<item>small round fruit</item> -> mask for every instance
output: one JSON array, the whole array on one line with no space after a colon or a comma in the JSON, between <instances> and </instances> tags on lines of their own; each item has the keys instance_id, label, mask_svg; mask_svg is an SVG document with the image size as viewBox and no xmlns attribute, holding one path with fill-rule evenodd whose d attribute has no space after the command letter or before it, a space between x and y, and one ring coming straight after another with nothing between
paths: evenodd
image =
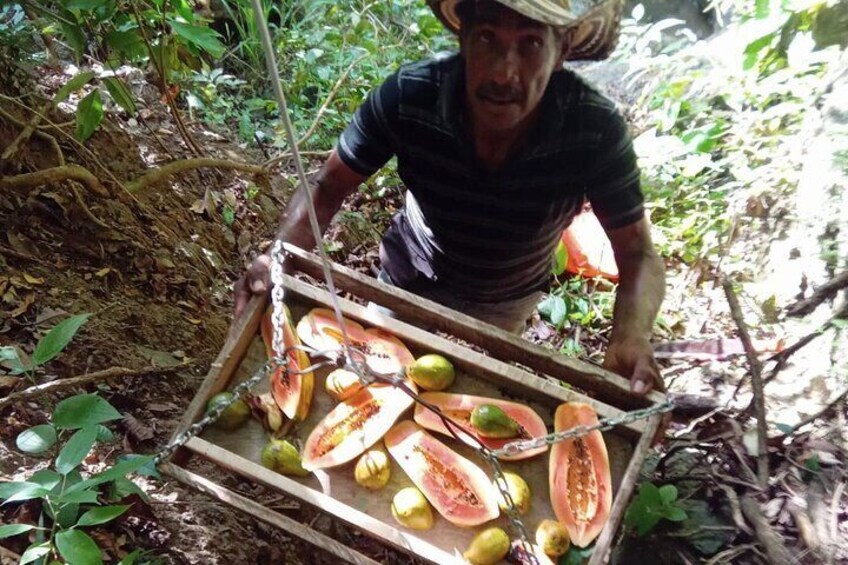
<instances>
[{"instance_id":1,"label":"small round fruit","mask_svg":"<svg viewBox=\"0 0 848 565\"><path fill-rule=\"evenodd\" d=\"M429 503L421 492L416 487L407 487L397 492L393 498L391 510L394 517L400 524L409 528L417 530L428 530L432 528L434 523L434 518L432 510Z\"/></svg>"},{"instance_id":2,"label":"small round fruit","mask_svg":"<svg viewBox=\"0 0 848 565\"><path fill-rule=\"evenodd\" d=\"M363 388L363 384L354 372L343 369L336 369L327 376L325 383L325 388L328 394L338 401L342 401L348 398Z\"/></svg>"},{"instance_id":3,"label":"small round fruit","mask_svg":"<svg viewBox=\"0 0 848 565\"><path fill-rule=\"evenodd\" d=\"M223 405L230 404L223 411L216 421L214 425L222 429L229 430L233 430L239 427L250 418L251 412L250 408L247 403L240 399L232 403L233 395L231 392L222 392L215 395L208 401L206 413L209 413Z\"/></svg>"},{"instance_id":4,"label":"small round fruit","mask_svg":"<svg viewBox=\"0 0 848 565\"><path fill-rule=\"evenodd\" d=\"M559 522L552 520L543 520L536 529L536 542L543 552L550 557L555 558L564 554L569 550L570 544L570 537L566 528Z\"/></svg>"},{"instance_id":5,"label":"small round fruit","mask_svg":"<svg viewBox=\"0 0 848 565\"><path fill-rule=\"evenodd\" d=\"M529 486L525 480L517 474L509 472L504 472L503 474L506 481L509 493L519 515L524 515L529 511L531 502L531 494ZM505 498L501 495L498 489L498 503L501 510L505 512L508 510ZM497 482L495 486L497 490Z\"/></svg>"},{"instance_id":6,"label":"small round fruit","mask_svg":"<svg viewBox=\"0 0 848 565\"><path fill-rule=\"evenodd\" d=\"M464 558L473 565L493 565L503 559L509 551L510 547L510 541L508 536L503 529L496 527L491 527L477 534L472 541L469 547L463 555Z\"/></svg>"},{"instance_id":7,"label":"small round fruit","mask_svg":"<svg viewBox=\"0 0 848 565\"><path fill-rule=\"evenodd\" d=\"M357 462L354 471L356 481L359 485L372 490L377 490L385 487L390 478L391 470L389 459L385 451L378 449L372 449L363 454Z\"/></svg>"},{"instance_id":8,"label":"small round fruit","mask_svg":"<svg viewBox=\"0 0 848 565\"><path fill-rule=\"evenodd\" d=\"M451 385L455 378L455 371L451 362L443 356L436 354L428 354L419 358L412 364L408 366L406 371L408 376L418 385L422 388L429 391L440 391L445 389Z\"/></svg>"},{"instance_id":9,"label":"small round fruit","mask_svg":"<svg viewBox=\"0 0 848 565\"><path fill-rule=\"evenodd\" d=\"M294 446L286 440L274 439L266 445L261 454L261 464L265 467L285 475L304 476L310 474L302 466L300 454Z\"/></svg>"},{"instance_id":10,"label":"small round fruit","mask_svg":"<svg viewBox=\"0 0 848 565\"><path fill-rule=\"evenodd\" d=\"M504 410L497 406L490 404L482 404L474 408L470 415L470 424L476 429L480 436L490 438L513 438L519 435L520 429L516 421L509 417Z\"/></svg>"}]
</instances>

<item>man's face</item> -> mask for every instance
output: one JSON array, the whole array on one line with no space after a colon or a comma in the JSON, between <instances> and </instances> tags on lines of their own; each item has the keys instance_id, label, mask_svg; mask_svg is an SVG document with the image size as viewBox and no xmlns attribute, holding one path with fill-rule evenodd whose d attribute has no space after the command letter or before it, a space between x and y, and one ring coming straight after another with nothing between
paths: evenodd
<instances>
[{"instance_id":1,"label":"man's face","mask_svg":"<svg viewBox=\"0 0 848 565\"><path fill-rule=\"evenodd\" d=\"M495 2L479 2L473 23L461 36L461 48L465 60L467 100L475 126L486 130L507 131L520 126L531 116L541 100L551 75L562 63L562 41L550 26L531 20Z\"/></svg>"}]
</instances>

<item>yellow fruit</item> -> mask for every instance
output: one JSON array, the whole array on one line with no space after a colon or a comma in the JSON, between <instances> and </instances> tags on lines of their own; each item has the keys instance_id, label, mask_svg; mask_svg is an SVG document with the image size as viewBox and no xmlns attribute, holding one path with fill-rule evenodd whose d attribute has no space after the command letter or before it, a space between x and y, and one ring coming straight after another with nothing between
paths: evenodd
<instances>
[{"instance_id":1,"label":"yellow fruit","mask_svg":"<svg viewBox=\"0 0 848 565\"><path fill-rule=\"evenodd\" d=\"M408 487L399 491L394 496L391 509L394 518L402 525L415 530L428 530L432 528L434 523L434 518L432 510L429 503L421 492L416 487Z\"/></svg>"},{"instance_id":2,"label":"yellow fruit","mask_svg":"<svg viewBox=\"0 0 848 565\"><path fill-rule=\"evenodd\" d=\"M493 565L503 559L507 554L510 548L510 541L508 536L503 529L496 527L491 527L477 534L466 551L463 556L467 561L474 565Z\"/></svg>"},{"instance_id":3,"label":"yellow fruit","mask_svg":"<svg viewBox=\"0 0 848 565\"><path fill-rule=\"evenodd\" d=\"M325 383L325 388L328 394L338 401L342 401L348 398L363 388L363 384L355 373L344 369L336 369L327 376Z\"/></svg>"},{"instance_id":4,"label":"yellow fruit","mask_svg":"<svg viewBox=\"0 0 848 565\"><path fill-rule=\"evenodd\" d=\"M302 466L301 457L297 450L292 444L285 440L274 439L266 445L261 454L261 464L265 467L285 475L304 476L310 474Z\"/></svg>"},{"instance_id":5,"label":"yellow fruit","mask_svg":"<svg viewBox=\"0 0 848 565\"><path fill-rule=\"evenodd\" d=\"M443 390L451 385L455 378L455 371L451 362L443 356L436 354L428 354L419 358L412 364L408 366L406 371L408 376L418 385L422 388L429 391L438 391Z\"/></svg>"},{"instance_id":6,"label":"yellow fruit","mask_svg":"<svg viewBox=\"0 0 848 565\"><path fill-rule=\"evenodd\" d=\"M356 464L354 472L356 481L359 485L372 490L377 490L385 487L390 478L391 472L391 468L388 456L383 450L377 449L372 449L363 454L359 459Z\"/></svg>"},{"instance_id":7,"label":"yellow fruit","mask_svg":"<svg viewBox=\"0 0 848 565\"><path fill-rule=\"evenodd\" d=\"M508 487L508 491L517 510L520 515L524 515L529 511L531 502L531 494L529 486L525 480L517 474L509 472L503 472ZM498 503L501 510L507 512L507 506L506 501L498 490ZM497 490L497 482L495 485Z\"/></svg>"},{"instance_id":8,"label":"yellow fruit","mask_svg":"<svg viewBox=\"0 0 848 565\"><path fill-rule=\"evenodd\" d=\"M232 430L238 428L249 418L251 413L250 408L244 401L240 399L231 403L234 394L228 392L222 392L215 395L208 401L207 408L207 413L212 411L223 405L230 404L223 411L219 417L215 422L214 426L227 430Z\"/></svg>"},{"instance_id":9,"label":"yellow fruit","mask_svg":"<svg viewBox=\"0 0 848 565\"><path fill-rule=\"evenodd\" d=\"M554 558L558 557L564 554L569 550L570 544L570 537L568 532L564 525L554 520L543 520L536 529L536 542L543 552L547 555Z\"/></svg>"}]
</instances>

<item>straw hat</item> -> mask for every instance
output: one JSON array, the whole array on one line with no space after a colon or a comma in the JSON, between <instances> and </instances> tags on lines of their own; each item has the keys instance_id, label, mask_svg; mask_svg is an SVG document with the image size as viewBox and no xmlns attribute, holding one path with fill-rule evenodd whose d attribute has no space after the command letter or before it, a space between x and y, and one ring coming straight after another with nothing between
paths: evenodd
<instances>
[{"instance_id":1,"label":"straw hat","mask_svg":"<svg viewBox=\"0 0 848 565\"><path fill-rule=\"evenodd\" d=\"M600 60L608 57L617 44L623 0L495 0L499 3L533 20L557 27L564 27L571 47L567 57L568 60ZM456 9L461 2L478 0L427 0L428 4L444 25L454 33L458 33L461 24Z\"/></svg>"}]
</instances>

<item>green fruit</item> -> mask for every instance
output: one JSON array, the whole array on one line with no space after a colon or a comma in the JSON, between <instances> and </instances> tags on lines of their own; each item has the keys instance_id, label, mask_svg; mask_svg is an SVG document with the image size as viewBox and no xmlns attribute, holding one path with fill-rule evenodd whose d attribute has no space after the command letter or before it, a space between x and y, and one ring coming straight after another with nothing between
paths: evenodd
<instances>
[{"instance_id":1,"label":"green fruit","mask_svg":"<svg viewBox=\"0 0 848 565\"><path fill-rule=\"evenodd\" d=\"M408 487L399 491L395 495L392 502L391 510L394 517L400 524L406 527L417 530L428 530L432 528L434 523L434 518L432 510L429 503L421 492L416 487Z\"/></svg>"},{"instance_id":2,"label":"green fruit","mask_svg":"<svg viewBox=\"0 0 848 565\"><path fill-rule=\"evenodd\" d=\"M565 526L558 522L553 520L544 520L538 526L536 532L536 542L543 552L550 557L555 558L564 554L569 550L570 544L570 536Z\"/></svg>"},{"instance_id":3,"label":"green fruit","mask_svg":"<svg viewBox=\"0 0 848 565\"><path fill-rule=\"evenodd\" d=\"M510 541L508 536L503 529L496 527L491 527L479 533L472 541L469 547L463 555L466 560L474 565L493 565L504 558L507 554L510 548Z\"/></svg>"},{"instance_id":4,"label":"green fruit","mask_svg":"<svg viewBox=\"0 0 848 565\"><path fill-rule=\"evenodd\" d=\"M233 430L241 426L251 416L251 410L247 403L240 399L232 403L233 394L229 392L222 392L215 395L208 401L207 408L207 413L212 411L223 405L230 404L223 411L219 417L215 422L214 426L227 430Z\"/></svg>"},{"instance_id":5,"label":"green fruit","mask_svg":"<svg viewBox=\"0 0 848 565\"><path fill-rule=\"evenodd\" d=\"M455 378L455 371L451 362L443 356L436 354L428 354L419 358L412 364L407 367L407 375L418 385L422 388L429 391L438 391L443 390L452 384Z\"/></svg>"},{"instance_id":6,"label":"green fruit","mask_svg":"<svg viewBox=\"0 0 848 565\"><path fill-rule=\"evenodd\" d=\"M285 440L274 439L268 443L261 453L261 464L267 468L285 475L306 476L310 473L303 468L300 455L297 450L292 444Z\"/></svg>"},{"instance_id":7,"label":"green fruit","mask_svg":"<svg viewBox=\"0 0 848 565\"><path fill-rule=\"evenodd\" d=\"M354 471L356 481L359 485L372 490L377 490L383 488L388 482L390 478L391 472L390 462L386 453L379 449L372 449L363 454L357 462Z\"/></svg>"},{"instance_id":8,"label":"green fruit","mask_svg":"<svg viewBox=\"0 0 848 565\"><path fill-rule=\"evenodd\" d=\"M509 472L504 472L503 474L507 484L508 491L517 511L521 515L525 514L530 510L531 496L530 489L526 481L517 474ZM506 501L502 495L498 491L498 503L501 510L507 513L507 506Z\"/></svg>"},{"instance_id":9,"label":"green fruit","mask_svg":"<svg viewBox=\"0 0 848 565\"><path fill-rule=\"evenodd\" d=\"M482 437L493 438L512 438L519 435L520 429L516 421L511 418L500 408L494 405L488 404L483 404L474 408L470 415L470 423L478 432Z\"/></svg>"}]
</instances>

